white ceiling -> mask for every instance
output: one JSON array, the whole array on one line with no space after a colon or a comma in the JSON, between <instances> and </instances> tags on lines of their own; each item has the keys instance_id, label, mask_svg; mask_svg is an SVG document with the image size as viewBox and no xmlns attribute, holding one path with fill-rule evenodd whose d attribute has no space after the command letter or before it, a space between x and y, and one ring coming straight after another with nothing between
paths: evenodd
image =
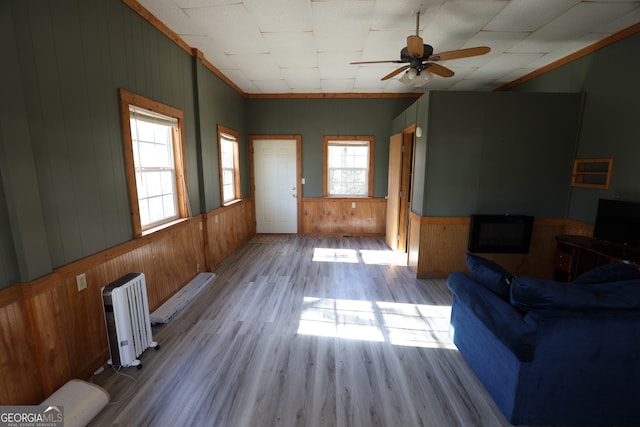
<instances>
[{"instance_id":1,"label":"white ceiling","mask_svg":"<svg viewBox=\"0 0 640 427\"><path fill-rule=\"evenodd\" d=\"M261 0L137 0L188 44L202 52L205 58L246 94L333 93L401 93L431 90L459 90L490 91L628 27L640 22L640 0ZM403 64L350 65L352 61L397 60L406 42L406 37L415 33L417 10L421 11L419 35L438 52L478 46L490 46L491 52L483 56L439 62L456 73L452 78L436 77L421 88L415 89L404 85L395 78L385 81L379 79Z\"/></svg>"}]
</instances>

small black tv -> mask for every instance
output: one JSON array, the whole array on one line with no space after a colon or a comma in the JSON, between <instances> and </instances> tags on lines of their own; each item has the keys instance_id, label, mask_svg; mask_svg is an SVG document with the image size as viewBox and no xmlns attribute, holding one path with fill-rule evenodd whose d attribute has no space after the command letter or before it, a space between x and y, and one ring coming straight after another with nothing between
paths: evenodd
<instances>
[{"instance_id":1,"label":"small black tv","mask_svg":"<svg viewBox=\"0 0 640 427\"><path fill-rule=\"evenodd\" d=\"M596 217L594 227L593 239L597 242L611 243L623 246L636 248L640 247L640 203L636 202L617 200L603 199L599 199Z\"/></svg>"},{"instance_id":2,"label":"small black tv","mask_svg":"<svg viewBox=\"0 0 640 427\"><path fill-rule=\"evenodd\" d=\"M528 253L530 245L533 222L533 216L521 215L483 215L477 214L471 215L470 232L468 246L468 251L475 253Z\"/></svg>"}]
</instances>

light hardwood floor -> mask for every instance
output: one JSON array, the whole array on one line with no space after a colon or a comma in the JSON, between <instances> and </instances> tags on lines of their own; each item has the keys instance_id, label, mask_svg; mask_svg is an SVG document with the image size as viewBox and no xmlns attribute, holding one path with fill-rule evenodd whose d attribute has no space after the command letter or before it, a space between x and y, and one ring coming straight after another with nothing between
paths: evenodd
<instances>
[{"instance_id":1,"label":"light hardwood floor","mask_svg":"<svg viewBox=\"0 0 640 427\"><path fill-rule=\"evenodd\" d=\"M117 374L110 368L90 379L110 391L113 402L93 421L92 426L428 426L510 426L450 341L447 334L451 297L444 280L417 280L406 266L394 265L395 257L380 238L268 236L258 235L222 263L212 284L168 325L154 327L154 338L162 347L157 351L149 349L140 357L145 367L120 370L133 378Z\"/></svg>"}]
</instances>

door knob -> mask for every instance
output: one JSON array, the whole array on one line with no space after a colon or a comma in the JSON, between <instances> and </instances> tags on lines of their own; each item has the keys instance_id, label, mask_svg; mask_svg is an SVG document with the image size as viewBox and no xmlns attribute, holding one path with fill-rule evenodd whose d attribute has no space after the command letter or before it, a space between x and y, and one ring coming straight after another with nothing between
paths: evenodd
<instances>
[{"instance_id":1,"label":"door knob","mask_svg":"<svg viewBox=\"0 0 640 427\"><path fill-rule=\"evenodd\" d=\"M292 186L292 190L295 191L296 189L295 185L293 188Z\"/></svg>"}]
</instances>

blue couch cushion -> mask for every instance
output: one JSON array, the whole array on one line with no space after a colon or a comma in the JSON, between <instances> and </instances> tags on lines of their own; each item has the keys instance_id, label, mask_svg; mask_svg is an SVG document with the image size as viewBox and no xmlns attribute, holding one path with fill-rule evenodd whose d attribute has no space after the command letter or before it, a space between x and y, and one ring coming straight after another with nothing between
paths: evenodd
<instances>
[{"instance_id":1,"label":"blue couch cushion","mask_svg":"<svg viewBox=\"0 0 640 427\"><path fill-rule=\"evenodd\" d=\"M572 283L579 284L588 284L612 282L636 279L640 279L640 271L633 265L622 263L609 263L611 264L606 264L584 273L575 279Z\"/></svg>"},{"instance_id":2,"label":"blue couch cushion","mask_svg":"<svg viewBox=\"0 0 640 427\"><path fill-rule=\"evenodd\" d=\"M511 303L521 312L540 309L563 310L621 309L619 310L640 309L640 279L628 280L606 283L591 284L587 286L549 280L541 280L525 277L514 277L511 283Z\"/></svg>"},{"instance_id":3,"label":"blue couch cushion","mask_svg":"<svg viewBox=\"0 0 640 427\"><path fill-rule=\"evenodd\" d=\"M467 252L466 258L467 266L473 277L476 281L506 300L508 300L510 295L510 284L512 276L508 271L493 261Z\"/></svg>"},{"instance_id":4,"label":"blue couch cushion","mask_svg":"<svg viewBox=\"0 0 640 427\"><path fill-rule=\"evenodd\" d=\"M453 293L454 306L458 304L462 305L468 310L496 336L520 361L532 361L535 348L535 338L536 326L525 321L522 315L507 301L480 284L473 278L461 272L454 272L448 278L448 287ZM452 325L464 329L464 325L455 325L454 316L456 309L452 307ZM463 315L465 322L470 319Z\"/></svg>"}]
</instances>

